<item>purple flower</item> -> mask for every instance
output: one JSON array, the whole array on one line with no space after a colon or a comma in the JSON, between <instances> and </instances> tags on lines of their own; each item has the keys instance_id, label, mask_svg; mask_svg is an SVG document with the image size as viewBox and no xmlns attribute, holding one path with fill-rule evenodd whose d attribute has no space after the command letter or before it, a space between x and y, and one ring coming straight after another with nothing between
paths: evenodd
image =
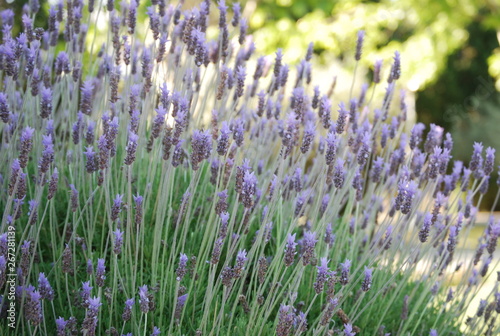
<instances>
[{"instance_id":1,"label":"purple flower","mask_svg":"<svg viewBox=\"0 0 500 336\"><path fill-rule=\"evenodd\" d=\"M52 199L55 194L56 190L57 192L58 176L58 172L57 168L54 168L54 171L49 182L49 185L47 198L48 200Z\"/></svg>"},{"instance_id":2,"label":"purple flower","mask_svg":"<svg viewBox=\"0 0 500 336\"><path fill-rule=\"evenodd\" d=\"M336 124L336 133L338 134L342 134L344 131L347 120L348 112L345 107L345 104L342 102L339 103L339 109L338 111L339 115Z\"/></svg>"},{"instance_id":3,"label":"purple flower","mask_svg":"<svg viewBox=\"0 0 500 336\"><path fill-rule=\"evenodd\" d=\"M341 189L343 187L345 179L344 163L344 159L338 158L336 162L335 167L333 173L333 182L335 186L337 189Z\"/></svg>"},{"instance_id":4,"label":"purple flower","mask_svg":"<svg viewBox=\"0 0 500 336\"><path fill-rule=\"evenodd\" d=\"M256 192L257 183L257 179L253 172L246 171L243 178L243 182L240 195L241 196L241 200L246 209L249 209L253 207L254 201L254 196Z\"/></svg>"},{"instance_id":5,"label":"purple flower","mask_svg":"<svg viewBox=\"0 0 500 336\"><path fill-rule=\"evenodd\" d=\"M384 166L384 160L382 157L378 156L373 162L372 168L370 174L371 180L372 178L373 183L377 183L379 182L381 178L381 174L383 170Z\"/></svg>"},{"instance_id":6,"label":"purple flower","mask_svg":"<svg viewBox=\"0 0 500 336\"><path fill-rule=\"evenodd\" d=\"M408 308L409 302L409 296L407 295L406 294L403 300L403 304L401 316L401 320L407 320L408 318L408 312L409 306Z\"/></svg>"},{"instance_id":7,"label":"purple flower","mask_svg":"<svg viewBox=\"0 0 500 336\"><path fill-rule=\"evenodd\" d=\"M483 170L485 175L490 175L493 171L494 167L493 169L495 158L495 149L488 147L486 150L486 158L484 164Z\"/></svg>"},{"instance_id":8,"label":"purple flower","mask_svg":"<svg viewBox=\"0 0 500 336\"><path fill-rule=\"evenodd\" d=\"M433 329L431 329L429 335L430 336L438 336L437 330Z\"/></svg>"},{"instance_id":9,"label":"purple flower","mask_svg":"<svg viewBox=\"0 0 500 336\"><path fill-rule=\"evenodd\" d=\"M240 32L239 36L238 41L240 45L244 45L248 28L248 23L246 18L241 18L240 23L239 32Z\"/></svg>"},{"instance_id":10,"label":"purple flower","mask_svg":"<svg viewBox=\"0 0 500 336\"><path fill-rule=\"evenodd\" d=\"M34 128L28 126L21 132L20 139L20 146L19 163L21 168L26 168L29 157L28 156L32 148L33 144L33 142Z\"/></svg>"},{"instance_id":11,"label":"purple flower","mask_svg":"<svg viewBox=\"0 0 500 336\"><path fill-rule=\"evenodd\" d=\"M302 240L302 257L303 265L305 266L311 263L312 259L314 256L314 250L315 246L318 241L316 238L316 234L317 233L308 231L304 233L304 236Z\"/></svg>"},{"instance_id":12,"label":"purple flower","mask_svg":"<svg viewBox=\"0 0 500 336\"><path fill-rule=\"evenodd\" d=\"M239 97L243 96L244 90L244 86L246 75L246 70L244 66L238 66L237 70L236 71L236 78L237 84L236 86L235 97Z\"/></svg>"},{"instance_id":13,"label":"purple flower","mask_svg":"<svg viewBox=\"0 0 500 336\"><path fill-rule=\"evenodd\" d=\"M133 298L129 298L131 299L127 299L125 302L124 310L122 314L122 320L125 321L125 322L130 320L131 319L132 309L135 302L135 299Z\"/></svg>"},{"instance_id":14,"label":"purple flower","mask_svg":"<svg viewBox=\"0 0 500 336\"><path fill-rule=\"evenodd\" d=\"M151 131L151 135L154 139L158 138L163 127L165 121L165 117L167 113L167 110L161 105L156 111L157 113L153 121L152 129Z\"/></svg>"},{"instance_id":15,"label":"purple flower","mask_svg":"<svg viewBox=\"0 0 500 336\"><path fill-rule=\"evenodd\" d=\"M86 268L86 273L89 275L93 274L93 263L91 259L89 259L91 258L87 259Z\"/></svg>"},{"instance_id":16,"label":"purple flower","mask_svg":"<svg viewBox=\"0 0 500 336\"><path fill-rule=\"evenodd\" d=\"M82 324L82 332L87 335L92 336L96 336L96 330L98 319L98 314L99 308L102 304L99 297L88 298L88 306L85 318Z\"/></svg>"},{"instance_id":17,"label":"purple flower","mask_svg":"<svg viewBox=\"0 0 500 336\"><path fill-rule=\"evenodd\" d=\"M152 331L151 336L156 336L160 335L160 329L158 327L154 326L153 329L153 333Z\"/></svg>"},{"instance_id":18,"label":"purple flower","mask_svg":"<svg viewBox=\"0 0 500 336\"><path fill-rule=\"evenodd\" d=\"M368 269L365 265L364 270L364 278L362 282L362 290L366 292L369 290L370 290L372 283L372 275L373 269L369 268Z\"/></svg>"},{"instance_id":19,"label":"purple flower","mask_svg":"<svg viewBox=\"0 0 500 336\"><path fill-rule=\"evenodd\" d=\"M2 286L2 288L6 281L7 267L7 261L3 254L2 256L0 253L0 286Z\"/></svg>"},{"instance_id":20,"label":"purple flower","mask_svg":"<svg viewBox=\"0 0 500 336\"><path fill-rule=\"evenodd\" d=\"M372 144L371 141L371 136L370 132L365 132L367 133L364 133L361 139L361 146L358 152L357 157L357 161L360 166L363 167L366 163L371 153Z\"/></svg>"},{"instance_id":21,"label":"purple flower","mask_svg":"<svg viewBox=\"0 0 500 336\"><path fill-rule=\"evenodd\" d=\"M80 111L85 114L87 115L91 115L92 111L92 98L94 90L94 81L92 78L88 79L82 83L81 94L82 92L80 103Z\"/></svg>"},{"instance_id":22,"label":"purple flower","mask_svg":"<svg viewBox=\"0 0 500 336\"><path fill-rule=\"evenodd\" d=\"M210 131L208 130L205 131L195 130L192 137L192 141L191 146L192 144L193 153L191 158L192 166L193 170L198 170L199 166L202 161L209 158L212 148L212 141Z\"/></svg>"},{"instance_id":23,"label":"purple flower","mask_svg":"<svg viewBox=\"0 0 500 336\"><path fill-rule=\"evenodd\" d=\"M411 132L410 140L409 144L411 149L413 150L418 147L422 140L422 134L425 128L425 125L421 123L416 123L418 124L415 124Z\"/></svg>"},{"instance_id":24,"label":"purple flower","mask_svg":"<svg viewBox=\"0 0 500 336\"><path fill-rule=\"evenodd\" d=\"M188 259L187 255L182 253L180 254L179 265L176 271L176 276L177 274L176 280L180 282L186 273L186 270Z\"/></svg>"},{"instance_id":25,"label":"purple flower","mask_svg":"<svg viewBox=\"0 0 500 336\"><path fill-rule=\"evenodd\" d=\"M315 136L316 132L315 124L311 122L307 122L305 126L302 141L301 152L304 154L308 152L311 147L311 145L314 141Z\"/></svg>"},{"instance_id":26,"label":"purple flower","mask_svg":"<svg viewBox=\"0 0 500 336\"><path fill-rule=\"evenodd\" d=\"M218 141L217 148L217 153L222 156L226 155L229 145L229 135L231 132L230 128L227 122L225 121L224 121L220 130L220 135L217 141Z\"/></svg>"},{"instance_id":27,"label":"purple flower","mask_svg":"<svg viewBox=\"0 0 500 336\"><path fill-rule=\"evenodd\" d=\"M291 332L293 327L293 323L295 319L295 315L293 311L293 307L284 305L281 305L278 314L278 322L276 330L276 335L279 336L286 336L290 335Z\"/></svg>"},{"instance_id":28,"label":"purple flower","mask_svg":"<svg viewBox=\"0 0 500 336\"><path fill-rule=\"evenodd\" d=\"M136 227L141 223L143 214L143 210L142 206L143 200L143 196L139 195L134 195L133 198L135 205L134 210L135 208L135 214L134 223L136 226Z\"/></svg>"},{"instance_id":29,"label":"purple flower","mask_svg":"<svg viewBox=\"0 0 500 336\"><path fill-rule=\"evenodd\" d=\"M30 321L33 326L37 326L41 324L43 320L43 316L42 305L41 301L42 297L38 291L34 290L28 290L26 303L25 304L25 316L28 321Z\"/></svg>"},{"instance_id":30,"label":"purple flower","mask_svg":"<svg viewBox=\"0 0 500 336\"><path fill-rule=\"evenodd\" d=\"M54 298L54 292L49 282L44 273L39 273L38 284L40 293L42 298L45 299L52 301Z\"/></svg>"},{"instance_id":31,"label":"purple flower","mask_svg":"<svg viewBox=\"0 0 500 336\"><path fill-rule=\"evenodd\" d=\"M319 106L318 111L319 116L322 122L322 124L325 129L329 129L331 125L331 103L327 96L323 95L321 98Z\"/></svg>"},{"instance_id":32,"label":"purple flower","mask_svg":"<svg viewBox=\"0 0 500 336\"><path fill-rule=\"evenodd\" d=\"M233 276L234 278L238 278L241 277L241 274L244 269L244 265L245 263L248 259L246 250L240 250L237 255L236 260L236 264L234 268L233 269Z\"/></svg>"},{"instance_id":33,"label":"purple flower","mask_svg":"<svg viewBox=\"0 0 500 336\"><path fill-rule=\"evenodd\" d=\"M128 140L127 144L126 149L127 154L124 160L124 164L129 165L130 165L135 161L137 145L137 142L139 138L138 135L132 132L129 132Z\"/></svg>"},{"instance_id":34,"label":"purple flower","mask_svg":"<svg viewBox=\"0 0 500 336\"><path fill-rule=\"evenodd\" d=\"M175 305L175 309L174 316L176 320L180 319L182 311L184 307L188 297L188 294L184 294L184 295L178 297L176 307Z\"/></svg>"},{"instance_id":35,"label":"purple flower","mask_svg":"<svg viewBox=\"0 0 500 336\"><path fill-rule=\"evenodd\" d=\"M444 130L443 128L438 126L434 124L430 124L430 129L427 135L425 144L424 145L424 150L429 153L437 146L441 146L440 145L442 141L442 137Z\"/></svg>"},{"instance_id":36,"label":"purple flower","mask_svg":"<svg viewBox=\"0 0 500 336\"><path fill-rule=\"evenodd\" d=\"M182 147L182 145L184 141L183 139L179 140L175 147L172 158L172 166L175 167L179 166L182 162L185 155L185 153Z\"/></svg>"},{"instance_id":37,"label":"purple flower","mask_svg":"<svg viewBox=\"0 0 500 336\"><path fill-rule=\"evenodd\" d=\"M358 61L361 59L361 55L362 51L363 42L365 35L365 31L363 30L359 30L357 34L357 40L355 56L355 60Z\"/></svg>"},{"instance_id":38,"label":"purple flower","mask_svg":"<svg viewBox=\"0 0 500 336\"><path fill-rule=\"evenodd\" d=\"M306 200L306 192L303 193L298 195L297 195L295 203L295 213L294 211L295 217L299 217L303 216L304 212L303 210L303 206Z\"/></svg>"},{"instance_id":39,"label":"purple flower","mask_svg":"<svg viewBox=\"0 0 500 336\"><path fill-rule=\"evenodd\" d=\"M346 259L345 262L340 264L341 268L341 270L340 283L343 285L347 285L349 282L349 276L351 264L351 261L348 259Z\"/></svg>"},{"instance_id":40,"label":"purple flower","mask_svg":"<svg viewBox=\"0 0 500 336\"><path fill-rule=\"evenodd\" d=\"M373 77L373 82L376 84L380 83L381 77L380 75L382 66L383 60L379 59L377 60L376 60L374 64Z\"/></svg>"},{"instance_id":41,"label":"purple flower","mask_svg":"<svg viewBox=\"0 0 500 336\"><path fill-rule=\"evenodd\" d=\"M500 235L500 224L497 224L490 227L489 231L489 235L487 243L487 250L490 255L492 255L495 251L498 239Z\"/></svg>"},{"instance_id":42,"label":"purple flower","mask_svg":"<svg viewBox=\"0 0 500 336\"><path fill-rule=\"evenodd\" d=\"M476 315L478 317L482 317L484 313L485 309L487 305L487 300L481 299L479 305Z\"/></svg>"},{"instance_id":43,"label":"purple flower","mask_svg":"<svg viewBox=\"0 0 500 336\"><path fill-rule=\"evenodd\" d=\"M329 270L327 265L329 261L327 258L321 258L320 261L320 266L316 266L317 268L317 272L316 281L314 284L314 289L317 294L319 294L323 291L325 283L331 274Z\"/></svg>"},{"instance_id":44,"label":"purple flower","mask_svg":"<svg viewBox=\"0 0 500 336\"><path fill-rule=\"evenodd\" d=\"M80 134L82 130L83 126L83 114L80 112L78 112L77 116L77 120L73 123L72 128L72 136L73 142L75 145L79 144L80 140Z\"/></svg>"},{"instance_id":45,"label":"purple flower","mask_svg":"<svg viewBox=\"0 0 500 336\"><path fill-rule=\"evenodd\" d=\"M49 88L42 88L41 92L40 109L40 116L45 119L49 117L52 112L52 90Z\"/></svg>"},{"instance_id":46,"label":"purple flower","mask_svg":"<svg viewBox=\"0 0 500 336\"><path fill-rule=\"evenodd\" d=\"M470 171L474 172L477 170L482 168L483 162L482 153L483 149L483 145L480 143L475 142L473 146L473 153L470 161L469 166Z\"/></svg>"},{"instance_id":47,"label":"purple flower","mask_svg":"<svg viewBox=\"0 0 500 336\"><path fill-rule=\"evenodd\" d=\"M0 92L0 118L4 123L8 123L10 118L10 110L7 96L4 92Z\"/></svg>"},{"instance_id":48,"label":"purple flower","mask_svg":"<svg viewBox=\"0 0 500 336\"><path fill-rule=\"evenodd\" d=\"M427 213L424 218L423 225L420 231L419 232L419 239L422 243L426 242L429 235L430 228L432 224L432 218L433 218L432 214L428 213Z\"/></svg>"},{"instance_id":49,"label":"purple flower","mask_svg":"<svg viewBox=\"0 0 500 336\"><path fill-rule=\"evenodd\" d=\"M73 184L70 184L71 194L71 206L72 212L76 212L78 208L79 204L79 193L78 191Z\"/></svg>"},{"instance_id":50,"label":"purple flower","mask_svg":"<svg viewBox=\"0 0 500 336\"><path fill-rule=\"evenodd\" d=\"M418 184L413 180L409 181L404 180L399 183L398 194L395 200L395 206L396 210L400 210L405 215L410 213L412 207L412 203L418 188Z\"/></svg>"},{"instance_id":51,"label":"purple flower","mask_svg":"<svg viewBox=\"0 0 500 336\"><path fill-rule=\"evenodd\" d=\"M336 235L332 233L332 223L328 223L325 230L325 234L324 239L325 243L329 245L330 249L332 247L335 241L336 237Z\"/></svg>"},{"instance_id":52,"label":"purple flower","mask_svg":"<svg viewBox=\"0 0 500 336\"><path fill-rule=\"evenodd\" d=\"M86 172L90 174L98 170L98 167L96 158L96 154L94 151L92 146L88 146L90 147L86 147L86 151L84 153L86 157Z\"/></svg>"},{"instance_id":53,"label":"purple flower","mask_svg":"<svg viewBox=\"0 0 500 336\"><path fill-rule=\"evenodd\" d=\"M334 132L329 132L327 137L326 140L327 145L327 149L325 154L326 164L329 165L333 164L333 163L335 159L339 141Z\"/></svg>"},{"instance_id":54,"label":"purple flower","mask_svg":"<svg viewBox=\"0 0 500 336\"><path fill-rule=\"evenodd\" d=\"M88 301L90 297L93 287L91 286L90 285L90 281L88 281L82 283L82 288L80 292L80 298L81 296L83 306L87 308L88 306Z\"/></svg>"},{"instance_id":55,"label":"purple flower","mask_svg":"<svg viewBox=\"0 0 500 336\"><path fill-rule=\"evenodd\" d=\"M296 234L289 234L287 238L287 242L285 248L285 255L284 259L285 265L286 266L288 267L292 265L294 261L294 257L296 253L296 249L297 243L295 242L296 236Z\"/></svg>"},{"instance_id":56,"label":"purple flower","mask_svg":"<svg viewBox=\"0 0 500 336\"><path fill-rule=\"evenodd\" d=\"M121 211L122 204L124 195L117 194L113 202L113 204L111 208L111 219L112 221L116 221L118 218Z\"/></svg>"},{"instance_id":57,"label":"purple flower","mask_svg":"<svg viewBox=\"0 0 500 336\"><path fill-rule=\"evenodd\" d=\"M127 19L128 27L128 32L131 36L134 35L135 27L136 26L137 10L138 4L136 0L131 0L128 12L128 21ZM110 6L110 3L114 3L112 2L114 1L108 0L108 11L112 12L114 8L114 4Z\"/></svg>"},{"instance_id":58,"label":"purple flower","mask_svg":"<svg viewBox=\"0 0 500 336\"><path fill-rule=\"evenodd\" d=\"M113 232L114 236L114 250L113 248L114 253L118 255L119 254L121 253L123 241L123 236L124 232L119 229L117 229Z\"/></svg>"},{"instance_id":59,"label":"purple flower","mask_svg":"<svg viewBox=\"0 0 500 336\"><path fill-rule=\"evenodd\" d=\"M243 145L244 137L245 128L244 130L244 124L243 120L240 119L235 122L235 124L232 129L233 133L233 138L237 146L240 147Z\"/></svg>"},{"instance_id":60,"label":"purple flower","mask_svg":"<svg viewBox=\"0 0 500 336\"><path fill-rule=\"evenodd\" d=\"M392 65L390 74L388 79L388 83L391 83L396 80L400 78L401 72L400 55L399 51L395 51L393 64Z\"/></svg>"},{"instance_id":61,"label":"purple flower","mask_svg":"<svg viewBox=\"0 0 500 336\"><path fill-rule=\"evenodd\" d=\"M344 328L343 333L344 331L345 336L352 336L356 335L356 332L353 331L353 328L351 324L347 323L348 324L344 324Z\"/></svg>"},{"instance_id":62,"label":"purple flower","mask_svg":"<svg viewBox=\"0 0 500 336\"><path fill-rule=\"evenodd\" d=\"M99 260L98 258L95 277L96 284L98 287L102 287L104 286L104 282L106 278L105 274L106 270L105 264L105 260L100 258Z\"/></svg>"},{"instance_id":63,"label":"purple flower","mask_svg":"<svg viewBox=\"0 0 500 336\"><path fill-rule=\"evenodd\" d=\"M68 323L69 322L63 319L65 318L60 317L55 320L56 324L56 328L57 336L65 336L66 334L66 327Z\"/></svg>"},{"instance_id":64,"label":"purple flower","mask_svg":"<svg viewBox=\"0 0 500 336\"><path fill-rule=\"evenodd\" d=\"M139 287L139 300L140 308L141 312L146 313L144 314L148 313L149 309L149 305L148 286L146 285L144 285Z\"/></svg>"},{"instance_id":65,"label":"purple flower","mask_svg":"<svg viewBox=\"0 0 500 336\"><path fill-rule=\"evenodd\" d=\"M336 308L337 307L339 302L337 298L329 298L327 303L323 311L323 315L320 321L321 326L325 326L329 324L332 318Z\"/></svg>"},{"instance_id":66,"label":"purple flower","mask_svg":"<svg viewBox=\"0 0 500 336\"><path fill-rule=\"evenodd\" d=\"M212 252L210 263L213 265L215 265L219 263L222 248L224 243L224 238L222 237L220 237L215 241L214 246Z\"/></svg>"},{"instance_id":67,"label":"purple flower","mask_svg":"<svg viewBox=\"0 0 500 336\"><path fill-rule=\"evenodd\" d=\"M385 250L389 249L391 245L392 241L392 236L393 228L392 226L388 226L386 230L385 237L382 243L384 247Z\"/></svg>"}]
</instances>

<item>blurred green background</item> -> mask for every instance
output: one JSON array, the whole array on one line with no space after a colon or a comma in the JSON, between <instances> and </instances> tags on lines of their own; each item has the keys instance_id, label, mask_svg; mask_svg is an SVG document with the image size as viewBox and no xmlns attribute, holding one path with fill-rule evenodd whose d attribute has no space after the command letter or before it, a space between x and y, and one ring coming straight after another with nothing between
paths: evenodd
<instances>
[{"instance_id":1,"label":"blurred green background","mask_svg":"<svg viewBox=\"0 0 500 336\"><path fill-rule=\"evenodd\" d=\"M243 0L244 16L249 17L250 32L259 52L270 56L278 48L283 48L286 61L293 66L302 58L309 43L314 42L315 62L312 82L325 88L329 86L334 76L338 76L338 90L349 90L354 66L354 52L356 32L361 29L367 31L361 64L356 81L358 89L362 82L369 80L374 61L382 57L387 72L394 50L400 50L402 57L402 76L398 86L407 90L410 111L417 111L410 119L428 124L437 123L453 134L455 142L453 158L467 161L470 156L473 141L478 141L500 150L500 0L392 0L370 1L288 0ZM11 8L19 14L27 0L14 0L12 5L0 0L0 9ZM49 4L56 1L41 1L43 12L38 15L36 25L45 25ZM198 0L186 0L184 8L191 8ZM493 194L483 205L487 209L494 199ZM150 1L141 0L141 7L149 7ZM345 99L340 92L336 98ZM496 175L491 180L492 185L496 179Z\"/></svg>"}]
</instances>

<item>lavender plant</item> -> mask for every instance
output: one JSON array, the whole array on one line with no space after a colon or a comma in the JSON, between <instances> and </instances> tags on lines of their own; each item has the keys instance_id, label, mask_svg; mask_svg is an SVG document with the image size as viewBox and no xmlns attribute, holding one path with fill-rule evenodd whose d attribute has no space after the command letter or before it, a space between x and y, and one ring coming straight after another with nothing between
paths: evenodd
<instances>
[{"instance_id":1,"label":"lavender plant","mask_svg":"<svg viewBox=\"0 0 500 336\"><path fill-rule=\"evenodd\" d=\"M476 143L469 165L451 160L452 138L439 127L408 124L404 94L395 99L402 61L396 50L390 67L375 62L373 83L352 83L348 101L341 101L332 89L321 93L311 64L312 44L294 73L282 58L286 51L278 50L274 56L258 57L240 6L205 0L192 10L161 0L153 0L150 7L137 1L60 1L51 7L46 29L32 26L40 7L38 0L31 0L17 19L9 8L1 13L0 77L1 159L0 166L0 311L3 335L88 335L376 335L499 335L500 298L495 250L500 232L500 224L491 219L479 240L475 258L467 259L461 249L475 223L478 206L491 183L495 151ZM359 33L352 53L358 67L366 33ZM97 25L107 21L109 28L101 46ZM498 280L487 295L479 295L489 277ZM22 20L23 30L17 37L12 34L13 20ZM149 25L137 24L137 16L146 12ZM479 301L477 314L468 314L465 308ZM210 34L211 21L218 16L217 35ZM373 100L375 90L386 90L382 101Z\"/></svg>"}]
</instances>

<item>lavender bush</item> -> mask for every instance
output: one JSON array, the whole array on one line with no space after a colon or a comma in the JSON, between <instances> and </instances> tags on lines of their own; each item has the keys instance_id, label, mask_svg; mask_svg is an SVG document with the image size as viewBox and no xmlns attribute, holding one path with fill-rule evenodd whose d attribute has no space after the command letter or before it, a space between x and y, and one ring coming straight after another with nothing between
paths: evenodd
<instances>
[{"instance_id":1,"label":"lavender bush","mask_svg":"<svg viewBox=\"0 0 500 336\"><path fill-rule=\"evenodd\" d=\"M46 30L32 25L41 5L32 0L19 19L8 9L2 12L2 43L0 47L1 188L0 273L2 335L321 335L499 335L500 294L497 283L488 295L478 295L487 278L492 277L499 258L494 255L500 230L500 223L491 220L479 241L475 258L466 259L460 249L475 224L477 208L492 181L495 150L476 143L469 165L451 161L452 138L438 126L408 125L404 95L396 89L402 66L398 51L391 60L375 62L372 84L351 83L351 99L344 101L314 85L316 75L311 66L312 44L292 75L280 49L272 56L258 58L239 5L204 1L190 10L161 0L153 0L148 8L136 1L69 1L51 6ZM359 32L352 58L360 61L365 32ZM110 28L101 47L96 26L107 21ZM13 20L22 20L23 30L17 37L12 35ZM135 22L144 9L149 17L148 28ZM218 33L212 36L209 23L217 17ZM383 102L373 99L376 90L386 90ZM480 306L474 315L465 312L472 303Z\"/></svg>"}]
</instances>

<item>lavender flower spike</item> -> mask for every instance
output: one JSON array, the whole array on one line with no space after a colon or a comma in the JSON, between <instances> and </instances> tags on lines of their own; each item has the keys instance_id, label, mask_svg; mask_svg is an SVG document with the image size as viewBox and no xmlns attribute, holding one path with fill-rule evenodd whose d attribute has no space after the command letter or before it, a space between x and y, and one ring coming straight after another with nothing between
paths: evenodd
<instances>
[{"instance_id":1,"label":"lavender flower spike","mask_svg":"<svg viewBox=\"0 0 500 336\"><path fill-rule=\"evenodd\" d=\"M317 266L317 274L316 281L314 284L314 288L316 293L319 294L323 291L324 285L330 275L330 271L328 269L327 265L329 261L328 259L324 257L320 259L320 266Z\"/></svg>"},{"instance_id":2,"label":"lavender flower spike","mask_svg":"<svg viewBox=\"0 0 500 336\"><path fill-rule=\"evenodd\" d=\"M65 336L66 334L66 327L68 323L69 322L63 319L65 318L60 317L55 320L57 336Z\"/></svg>"},{"instance_id":3,"label":"lavender flower spike","mask_svg":"<svg viewBox=\"0 0 500 336\"><path fill-rule=\"evenodd\" d=\"M38 282L39 290L42 298L51 301L54 299L54 292L49 282L44 273L40 273L39 275Z\"/></svg>"},{"instance_id":4,"label":"lavender flower spike","mask_svg":"<svg viewBox=\"0 0 500 336\"><path fill-rule=\"evenodd\" d=\"M123 236L124 232L119 229L116 229L113 233L115 238L114 243L114 247L113 252L118 255L119 254L120 254L122 250L123 240Z\"/></svg>"},{"instance_id":5,"label":"lavender flower spike","mask_svg":"<svg viewBox=\"0 0 500 336\"><path fill-rule=\"evenodd\" d=\"M340 283L343 285L347 285L349 282L349 276L351 264L351 261L347 259L346 258L345 262L340 264L341 268L341 270Z\"/></svg>"},{"instance_id":6,"label":"lavender flower spike","mask_svg":"<svg viewBox=\"0 0 500 336\"><path fill-rule=\"evenodd\" d=\"M40 116L44 119L48 118L52 112L52 90L49 88L42 88L41 92L40 111Z\"/></svg>"},{"instance_id":7,"label":"lavender flower spike","mask_svg":"<svg viewBox=\"0 0 500 336\"><path fill-rule=\"evenodd\" d=\"M211 135L209 130L203 131L195 130L192 137L192 146L193 152L191 160L193 170L198 170L200 163L204 160L209 159L212 148L212 140Z\"/></svg>"},{"instance_id":8,"label":"lavender flower spike","mask_svg":"<svg viewBox=\"0 0 500 336\"><path fill-rule=\"evenodd\" d=\"M146 314L147 313L149 312L149 305L148 290L148 286L146 285L144 285L139 287L139 300L140 308L141 312Z\"/></svg>"},{"instance_id":9,"label":"lavender flower spike","mask_svg":"<svg viewBox=\"0 0 500 336\"><path fill-rule=\"evenodd\" d=\"M355 336L356 334L355 330L354 332L353 330L353 326L351 324L347 323L348 324L344 324L344 335L347 336Z\"/></svg>"},{"instance_id":10,"label":"lavender flower spike","mask_svg":"<svg viewBox=\"0 0 500 336\"><path fill-rule=\"evenodd\" d=\"M318 241L316 238L316 233L314 232L304 232L304 237L302 241L302 245L303 253L302 257L303 265L305 266L311 263L312 259L314 256L314 250L315 246Z\"/></svg>"},{"instance_id":11,"label":"lavender flower spike","mask_svg":"<svg viewBox=\"0 0 500 336\"><path fill-rule=\"evenodd\" d=\"M357 34L357 42L356 47L355 60L358 61L361 59L362 48L365 35L365 31L364 30L360 30Z\"/></svg>"},{"instance_id":12,"label":"lavender flower spike","mask_svg":"<svg viewBox=\"0 0 500 336\"><path fill-rule=\"evenodd\" d=\"M365 265L364 272L364 279L362 283L362 290L366 292L371 288L372 282L372 275L373 269L369 268L368 269Z\"/></svg>"},{"instance_id":13,"label":"lavender flower spike","mask_svg":"<svg viewBox=\"0 0 500 336\"><path fill-rule=\"evenodd\" d=\"M289 234L287 238L287 242L285 248L285 255L284 260L285 266L289 267L290 266L292 265L294 261L294 257L296 253L296 249L297 243L295 242L296 236L295 232L294 234Z\"/></svg>"},{"instance_id":14,"label":"lavender flower spike","mask_svg":"<svg viewBox=\"0 0 500 336\"><path fill-rule=\"evenodd\" d=\"M10 114L10 110L8 100L8 98L6 94L2 92L0 92L0 118L4 123L8 123L9 122Z\"/></svg>"},{"instance_id":15,"label":"lavender flower spike","mask_svg":"<svg viewBox=\"0 0 500 336\"><path fill-rule=\"evenodd\" d=\"M130 320L131 319L132 309L135 302L135 299L133 298L129 299L128 298L125 302L125 305L124 310L122 314L122 320L125 321L125 322Z\"/></svg>"},{"instance_id":16,"label":"lavender flower spike","mask_svg":"<svg viewBox=\"0 0 500 336\"><path fill-rule=\"evenodd\" d=\"M188 294L184 294L184 295L178 297L176 306L174 314L174 316L176 320L180 319L182 311L184 307L188 297Z\"/></svg>"},{"instance_id":17,"label":"lavender flower spike","mask_svg":"<svg viewBox=\"0 0 500 336\"><path fill-rule=\"evenodd\" d=\"M278 314L278 323L276 331L276 335L279 336L288 336L292 330L293 326L293 323L295 319L295 315L293 312L293 307L289 306L281 305Z\"/></svg>"},{"instance_id":18,"label":"lavender flower spike","mask_svg":"<svg viewBox=\"0 0 500 336\"><path fill-rule=\"evenodd\" d=\"M243 181L241 193L242 202L246 209L252 208L252 207L254 203L254 196L257 190L256 188L257 186L257 179L254 174L254 172L252 172L246 171L244 177L243 176Z\"/></svg>"},{"instance_id":19,"label":"lavender flower spike","mask_svg":"<svg viewBox=\"0 0 500 336\"><path fill-rule=\"evenodd\" d=\"M22 132L20 136L20 149L19 160L21 168L25 168L27 166L28 160L28 156L33 146L33 142L34 128L27 126Z\"/></svg>"},{"instance_id":20,"label":"lavender flower spike","mask_svg":"<svg viewBox=\"0 0 500 336\"><path fill-rule=\"evenodd\" d=\"M129 133L128 142L126 148L127 155L126 156L123 164L130 165L135 161L137 145L138 145L137 142L139 138L137 134L131 132Z\"/></svg>"},{"instance_id":21,"label":"lavender flower spike","mask_svg":"<svg viewBox=\"0 0 500 336\"><path fill-rule=\"evenodd\" d=\"M88 307L85 318L82 324L82 332L89 336L96 336L96 331L98 319L98 312L99 308L102 304L99 297L95 297L93 298L89 298L88 303Z\"/></svg>"},{"instance_id":22,"label":"lavender flower spike","mask_svg":"<svg viewBox=\"0 0 500 336\"><path fill-rule=\"evenodd\" d=\"M392 65L390 74L388 79L388 83L391 83L396 80L400 78L401 72L401 66L400 55L399 51L395 51L393 64Z\"/></svg>"},{"instance_id":23,"label":"lavender flower spike","mask_svg":"<svg viewBox=\"0 0 500 336\"><path fill-rule=\"evenodd\" d=\"M96 278L95 280L98 287L102 287L104 286L104 282L106 278L105 273L106 272L105 261L104 259L98 259L96 270Z\"/></svg>"},{"instance_id":24,"label":"lavender flower spike","mask_svg":"<svg viewBox=\"0 0 500 336\"><path fill-rule=\"evenodd\" d=\"M114 200L114 202L111 209L111 219L112 221L116 221L118 218L121 211L122 204L124 195L117 194Z\"/></svg>"},{"instance_id":25,"label":"lavender flower spike","mask_svg":"<svg viewBox=\"0 0 500 336\"><path fill-rule=\"evenodd\" d=\"M180 253L179 265L176 271L176 276L177 274L176 280L180 282L186 273L186 270L188 258L186 254Z\"/></svg>"}]
</instances>

